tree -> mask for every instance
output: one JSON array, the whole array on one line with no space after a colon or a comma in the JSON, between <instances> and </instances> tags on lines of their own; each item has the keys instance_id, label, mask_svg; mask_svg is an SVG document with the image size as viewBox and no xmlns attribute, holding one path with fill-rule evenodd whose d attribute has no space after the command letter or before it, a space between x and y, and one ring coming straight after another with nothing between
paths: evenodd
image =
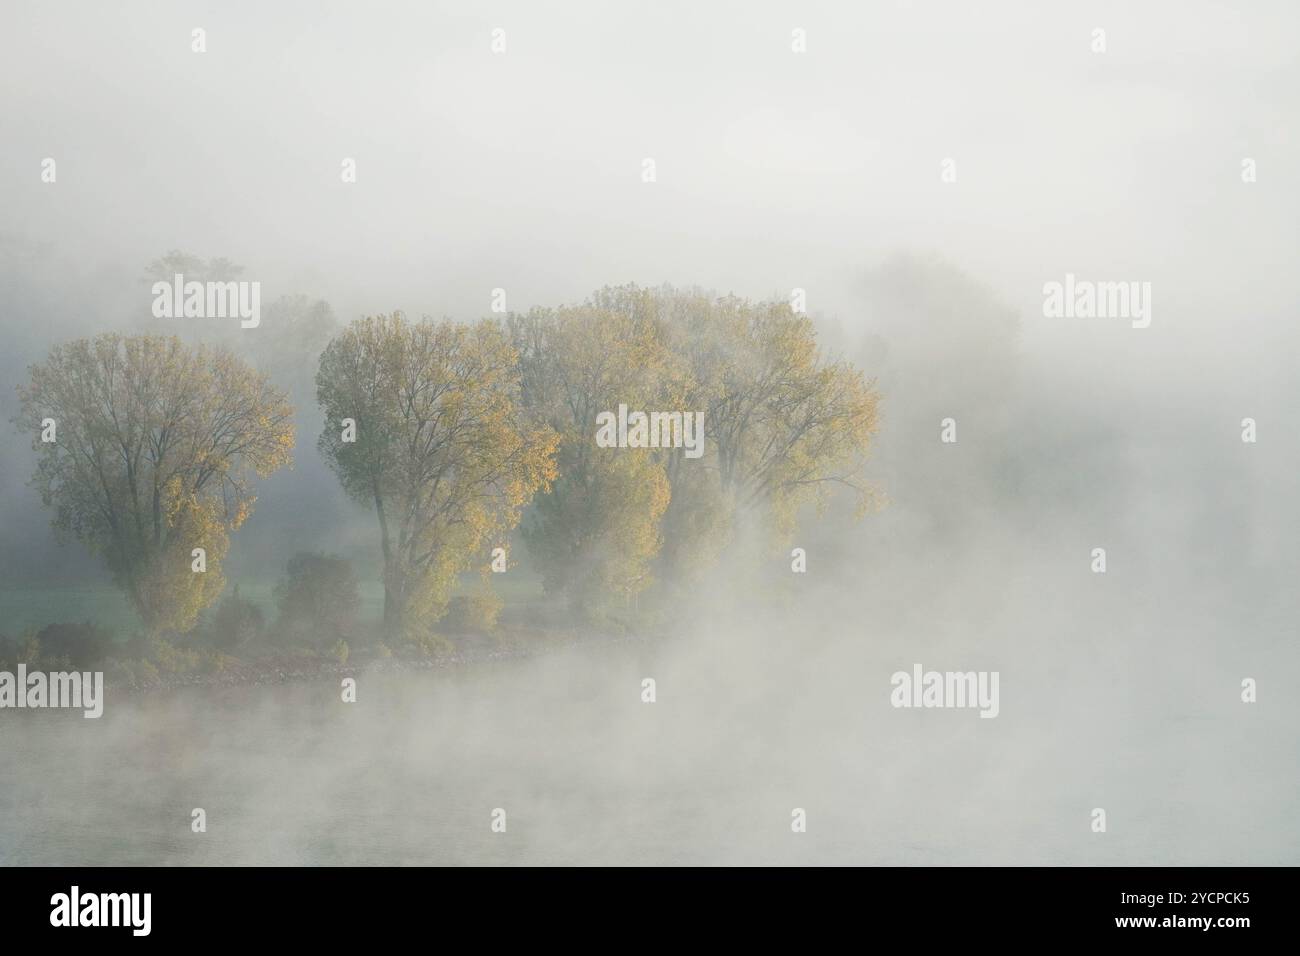
<instances>
[{"instance_id":1,"label":"tree","mask_svg":"<svg viewBox=\"0 0 1300 956\"><path fill-rule=\"evenodd\" d=\"M558 479L526 522L525 535L548 589L566 590L578 605L589 612L603 593L631 598L664 577L686 578L717 560L729 541L738 514L757 514L778 537L788 537L803 504L824 504L833 488L849 488L862 511L874 498L864 475L865 457L877 426L877 392L854 366L828 359L818 347L813 323L783 303L752 303L734 296L718 297L701 291L625 286L598 289L582 306L535 310L509 319L513 340L520 353L525 406L562 435ZM704 455L690 458L682 447L600 449L593 442L597 415L623 404L632 409L703 414Z\"/></svg>"},{"instance_id":2,"label":"tree","mask_svg":"<svg viewBox=\"0 0 1300 956\"><path fill-rule=\"evenodd\" d=\"M817 346L815 329L809 317L794 313L787 303L751 303L728 296L706 309L687 310L682 348L690 358L697 400L705 407L722 485L739 507L764 507L775 529L786 535L792 530L797 508L808 502L823 503L833 487L847 488L857 500L860 514L873 502L873 492L863 473L866 454L878 426L878 392L849 362L828 361Z\"/></svg>"},{"instance_id":3,"label":"tree","mask_svg":"<svg viewBox=\"0 0 1300 956\"><path fill-rule=\"evenodd\" d=\"M734 296L716 297L697 290L679 290L666 286L652 291L628 287L601 290L595 297L606 309L663 327L685 408L703 411L707 450L702 459L686 460L680 448L661 452L672 493L664 521L664 565L687 571L698 569L719 554L738 511L756 512L781 539L789 536L801 505L824 504L833 488L847 489L854 497L860 514L873 502L873 490L864 476L866 455L878 425L878 392L857 368L846 362L831 361L818 346L814 323L784 302L753 303Z\"/></svg>"},{"instance_id":4,"label":"tree","mask_svg":"<svg viewBox=\"0 0 1300 956\"><path fill-rule=\"evenodd\" d=\"M257 335L249 335L235 323L226 324L227 333L257 367L273 375L276 381L291 384L294 396L301 390L308 402L314 390L313 378L317 359L337 329L334 313L327 302L300 294L280 296L265 307Z\"/></svg>"},{"instance_id":5,"label":"tree","mask_svg":"<svg viewBox=\"0 0 1300 956\"><path fill-rule=\"evenodd\" d=\"M598 415L624 404L636 410L679 408L683 389L662 329L653 318L608 308L608 303L595 299L582 306L535 310L510 317L511 336L519 352L525 404L531 414L561 435L558 457L559 476L549 493L540 497L523 534L549 592L566 592L574 609L590 616L601 616L612 597L626 603L652 584L651 563L662 544L660 522L669 502L669 487L662 457L649 448L598 448L594 439Z\"/></svg>"},{"instance_id":6,"label":"tree","mask_svg":"<svg viewBox=\"0 0 1300 956\"><path fill-rule=\"evenodd\" d=\"M295 402L311 398L316 360L337 328L336 316L327 302L301 294L281 295L263 306L256 335L250 333L237 322L218 321L187 324L180 333L184 338L226 346L288 389ZM170 286L177 274L184 276L186 282L236 282L245 273L244 267L224 257L207 259L179 250L172 250L145 266L144 280L148 285L161 280ZM149 331L173 330L175 320L149 317Z\"/></svg>"},{"instance_id":7,"label":"tree","mask_svg":"<svg viewBox=\"0 0 1300 956\"><path fill-rule=\"evenodd\" d=\"M384 620L386 632L422 642L446 608L456 578L517 524L523 507L555 478L556 435L547 427L526 425L519 413L520 391L516 354L499 325L487 320L471 325L425 320L413 323L398 313L355 320L325 348L317 377L317 395L327 419L318 445L350 496L375 508L384 563Z\"/></svg>"},{"instance_id":8,"label":"tree","mask_svg":"<svg viewBox=\"0 0 1300 956\"><path fill-rule=\"evenodd\" d=\"M208 260L174 248L161 257L150 262L144 270L148 281L162 281L170 283L177 274L183 275L187 281L207 282L212 281L236 281L243 272L243 267L223 257L216 257Z\"/></svg>"},{"instance_id":9,"label":"tree","mask_svg":"<svg viewBox=\"0 0 1300 956\"><path fill-rule=\"evenodd\" d=\"M178 338L150 335L127 337L111 333L54 347L45 362L30 368L30 384L19 388L20 412L14 421L31 434L39 457L34 481L46 506L54 508L56 531L73 536L104 556L115 582L124 589L149 632L188 630L224 588L221 564L232 532L246 520L253 506L252 475L265 477L290 462L293 444L292 411L284 395L227 350L185 346ZM205 549L206 571L194 571L193 549ZM52 420L54 441L41 440Z\"/></svg>"}]
</instances>

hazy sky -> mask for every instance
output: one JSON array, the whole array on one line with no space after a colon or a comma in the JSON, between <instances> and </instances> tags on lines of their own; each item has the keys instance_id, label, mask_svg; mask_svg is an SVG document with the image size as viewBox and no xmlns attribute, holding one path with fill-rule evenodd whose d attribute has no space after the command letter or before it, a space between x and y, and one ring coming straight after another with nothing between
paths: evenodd
<instances>
[{"instance_id":1,"label":"hazy sky","mask_svg":"<svg viewBox=\"0 0 1300 956\"><path fill-rule=\"evenodd\" d=\"M1278 317L1294 307L1300 74L1294 41L1300 7L1279 3L952 3L898 1L854 4L764 3L12 3L0 47L2 230L130 274L168 247L235 259L268 289L324 295L345 318L389 308L461 316L486 312L492 287L506 288L511 308L578 299L603 283L669 281L759 297L806 287L811 308L860 325L853 292L864 265L899 247L937 251L992 284L1016 308L1039 309L1042 283L1065 274L1154 282L1157 314L1147 339L1167 338L1172 323L1240 327ZM1071 337L1077 329L1031 323L1026 339ZM57 159L57 184L40 182L42 158ZM1242 158L1258 161L1258 183L1240 182ZM344 157L357 160L357 183L340 182ZM193 28L206 29L207 53L191 52ZM642 159L656 160L658 182L641 182ZM957 183L940 182L943 159L956 161ZM793 29L806 30L807 53L792 53ZM1092 53L1092 30L1106 30L1106 53ZM506 53L491 52L493 29L505 30Z\"/></svg>"}]
</instances>

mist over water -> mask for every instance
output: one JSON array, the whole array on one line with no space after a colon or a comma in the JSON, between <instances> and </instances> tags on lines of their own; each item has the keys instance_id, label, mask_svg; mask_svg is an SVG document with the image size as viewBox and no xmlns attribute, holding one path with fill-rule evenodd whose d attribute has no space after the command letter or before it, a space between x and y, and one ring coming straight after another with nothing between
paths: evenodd
<instances>
[{"instance_id":1,"label":"mist over water","mask_svg":"<svg viewBox=\"0 0 1300 956\"><path fill-rule=\"evenodd\" d=\"M1247 709L1236 702L1234 677L1244 661L1294 666L1294 651L1279 637L1226 653L1226 626L1197 622L1169 605L1102 621L1060 600L1060 575L1034 575L1021 565L1010 575L955 574L959 587L1002 588L1001 599L955 604L939 595L927 613L879 582L865 582L861 599L761 622L730 615L659 647L572 652L445 673L362 675L357 705L342 707L332 682L178 691L110 702L101 721L44 713L7 720L3 729L5 863L27 863L596 863L1290 863L1297 841L1286 821L1295 803L1294 707ZM1000 715L985 721L972 711L899 711L888 706L888 675L916 659L928 665L997 669L1003 674ZM1117 825L1103 844L1076 822L1097 804ZM809 809L808 840L790 840L791 807ZM186 825L192 805L206 809L210 831L196 839ZM654 674L662 693L653 707L639 702L642 675ZM509 833L490 833L488 811L508 808ZM1158 650L1151 635L1177 635L1178 655Z\"/></svg>"},{"instance_id":2,"label":"mist over water","mask_svg":"<svg viewBox=\"0 0 1300 956\"><path fill-rule=\"evenodd\" d=\"M16 412L14 387L53 344L98 332L154 330L145 265L174 248L240 263L269 303L286 294L326 303L338 325L392 308L467 321L487 314L492 289L508 289L511 310L578 302L600 286L631 281L783 300L804 287L824 346L876 378L883 404L870 462L880 508L855 522L845 501L803 517L793 545L807 549L808 573L791 575L789 553L744 549L644 613L643 634L416 672L359 667L357 704L342 705L336 678L125 693L109 684L104 713L0 710L0 864L1288 864L1300 863L1297 598L1297 241L1300 81L1294 4L1097 4L1083 14L1036 4L895 4L572 6L569 16L529 6L392 5L387 14L351 5L34 5L14 12L0 51L6 149L0 152L0 419ZM318 355L291 343L256 353L296 403L295 467L260 484L253 518L233 535L225 573L246 588L269 587L293 552L327 549L377 577L375 516L348 501L314 446L322 421L311 384ZM101 561L57 540L33 488L31 439L9 425L0 450L0 633L69 602L66 589L108 585ZM1043 316L1043 285L1066 277L1152 283L1152 323ZM1000 672L1000 712L891 707L891 674L925 670ZM234 341L276 329L176 323L187 340ZM358 183L340 186L339 161L357 157ZM791 28L807 28L808 54L790 56ZM190 29L206 26L210 52L190 53ZM492 28L507 29L509 53L490 55ZM59 159L57 185L39 180L45 156ZM807 833L791 834L791 809L807 809ZM658 159L658 182L639 181L645 156ZM1095 26L1107 29L1107 53L1088 50ZM1242 158L1258 160L1259 181L1241 182ZM1242 679L1258 681L1258 703L1241 702ZM490 831L494 807L509 812L507 833ZM207 833L190 832L193 807L207 811ZM1107 810L1106 834L1088 828L1095 807ZM1245 417L1258 421L1258 442L1240 440ZM956 159L957 182L940 181L943 158ZM1089 570L1096 547L1106 548L1106 574ZM658 685L653 706L639 697L645 677ZM959 440L939 441L948 416Z\"/></svg>"}]
</instances>

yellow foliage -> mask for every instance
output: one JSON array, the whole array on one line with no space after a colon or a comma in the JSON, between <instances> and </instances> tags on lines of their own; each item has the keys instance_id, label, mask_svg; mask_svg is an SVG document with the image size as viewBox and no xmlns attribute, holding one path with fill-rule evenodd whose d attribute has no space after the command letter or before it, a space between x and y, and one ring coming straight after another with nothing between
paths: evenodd
<instances>
[{"instance_id":1,"label":"yellow foliage","mask_svg":"<svg viewBox=\"0 0 1300 956\"><path fill-rule=\"evenodd\" d=\"M55 529L77 538L104 555L117 583L125 589L149 631L187 630L222 591L221 563L229 547L229 533L244 523L252 508L251 476L265 476L289 463L293 442L292 411L284 394L226 349L187 346L173 336L107 334L54 347L46 362L32 367L30 383L20 390L21 412L17 420L37 434L43 417L58 421L58 442L32 442L40 456L35 481L46 505L55 508ZM203 574L190 569L193 548L205 548L208 568Z\"/></svg>"},{"instance_id":2,"label":"yellow foliage","mask_svg":"<svg viewBox=\"0 0 1300 956\"><path fill-rule=\"evenodd\" d=\"M319 445L346 489L356 499L375 507L384 559L386 630L423 645L433 624L444 614L456 580L491 543L501 539L519 522L523 507L556 478L555 452L560 437L547 426L524 423L519 407L518 355L499 326L487 320L473 325L425 321L413 323L399 313L354 321L324 350L317 379L318 397L327 417ZM356 441L343 441L343 419L356 421Z\"/></svg>"}]
</instances>

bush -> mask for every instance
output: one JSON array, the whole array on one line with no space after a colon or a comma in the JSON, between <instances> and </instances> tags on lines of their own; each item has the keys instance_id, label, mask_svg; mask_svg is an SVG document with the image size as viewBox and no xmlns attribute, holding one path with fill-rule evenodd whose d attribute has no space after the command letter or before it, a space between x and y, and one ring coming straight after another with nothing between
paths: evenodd
<instances>
[{"instance_id":1,"label":"bush","mask_svg":"<svg viewBox=\"0 0 1300 956\"><path fill-rule=\"evenodd\" d=\"M209 674L221 674L235 669L238 664L238 660L218 650L208 649L201 654L199 662L199 668L202 673Z\"/></svg>"},{"instance_id":2,"label":"bush","mask_svg":"<svg viewBox=\"0 0 1300 956\"><path fill-rule=\"evenodd\" d=\"M275 588L279 611L279 629L293 640L332 648L354 633L360 601L359 587L350 562L340 557L323 554L297 553L288 561L286 577Z\"/></svg>"},{"instance_id":3,"label":"bush","mask_svg":"<svg viewBox=\"0 0 1300 956\"><path fill-rule=\"evenodd\" d=\"M265 629L264 614L258 606L240 597L238 584L234 591L219 604L206 631L206 643L220 650L234 650L261 638Z\"/></svg>"},{"instance_id":4,"label":"bush","mask_svg":"<svg viewBox=\"0 0 1300 956\"><path fill-rule=\"evenodd\" d=\"M113 647L113 633L88 622L80 623L53 623L40 630L35 636L38 656L42 663L73 668L89 668L101 664Z\"/></svg>"},{"instance_id":5,"label":"bush","mask_svg":"<svg viewBox=\"0 0 1300 956\"><path fill-rule=\"evenodd\" d=\"M493 593L458 595L451 600L447 614L442 624L443 629L461 632L489 633L494 630L504 602L500 597Z\"/></svg>"},{"instance_id":6,"label":"bush","mask_svg":"<svg viewBox=\"0 0 1300 956\"><path fill-rule=\"evenodd\" d=\"M201 665L202 655L196 650L181 648L161 636L150 638L148 662L154 667L156 673L171 675L185 675L195 673Z\"/></svg>"},{"instance_id":7,"label":"bush","mask_svg":"<svg viewBox=\"0 0 1300 956\"><path fill-rule=\"evenodd\" d=\"M124 686L136 689L153 686L159 682L160 676L157 668L147 660L115 659L108 661L106 679L116 686Z\"/></svg>"},{"instance_id":8,"label":"bush","mask_svg":"<svg viewBox=\"0 0 1300 956\"><path fill-rule=\"evenodd\" d=\"M430 630L410 630L404 636L398 647L398 651L401 657L419 660L425 660L439 657L455 649L454 644L445 637Z\"/></svg>"},{"instance_id":9,"label":"bush","mask_svg":"<svg viewBox=\"0 0 1300 956\"><path fill-rule=\"evenodd\" d=\"M20 663L31 665L37 664L41 658L41 645L34 632L28 631L22 639L17 642L18 649L15 658L15 664Z\"/></svg>"}]
</instances>

